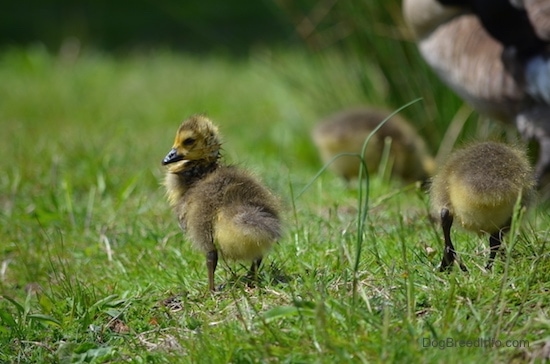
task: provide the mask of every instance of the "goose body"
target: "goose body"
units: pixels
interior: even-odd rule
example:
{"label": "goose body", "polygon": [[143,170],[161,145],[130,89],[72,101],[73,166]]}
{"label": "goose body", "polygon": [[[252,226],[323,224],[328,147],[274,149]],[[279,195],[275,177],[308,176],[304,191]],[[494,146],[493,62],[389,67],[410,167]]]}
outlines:
{"label": "goose body", "polygon": [[[432,174],[435,168],[435,162],[428,152],[425,143],[411,125],[398,115],[394,115],[374,134],[367,145],[364,156],[367,169],[370,174],[376,172],[382,159],[386,141],[391,143],[389,154],[392,171],[392,175],[407,181],[425,180]],[[316,125],[312,132],[312,138],[318,150],[323,163],[327,163],[340,153],[347,153],[360,155],[365,141],[371,132],[385,119],[391,114],[387,111],[363,107],[359,107],[341,111],[329,116]],[[341,156],[334,160],[329,167],[331,169],[346,180],[356,179],[359,173],[360,163],[358,156]]]}
{"label": "goose body", "polygon": [[[535,173],[539,183],[550,176],[550,61],[546,55],[550,29],[550,5],[538,0],[523,0],[524,6],[511,6],[508,0],[485,1],[481,0],[403,0],[404,18],[416,34],[418,47],[423,57],[443,81],[479,112],[504,122],[515,125],[524,138],[536,140],[539,145],[539,153]],[[508,7],[498,6],[505,2]]]}
{"label": "goose body", "polygon": [[176,214],[181,227],[194,246],[206,255],[210,290],[214,290],[214,274],[218,259],[218,251],[225,259],[253,261],[250,272],[255,273],[259,266],[263,257],[281,236],[281,225],[278,202],[275,196],[248,172],[233,166],[222,165],[219,161],[220,142],[217,127],[208,119],[201,115],[195,115],[183,122],[177,132],[173,147],[163,161],[167,168],[165,185],[169,202]]}
{"label": "goose body", "polygon": [[492,142],[478,142],[453,152],[433,179],[430,192],[433,215],[439,220],[443,229],[445,241],[445,250],[440,270],[448,269],[456,257],[450,236],[450,230],[454,220],[464,229],[478,233],[490,233],[491,254],[487,266],[489,270],[500,245],[503,232],[508,228],[512,218],[515,205],[521,198],[523,203],[527,203],[532,195],[535,182],[531,166],[523,149],[502,143]]}

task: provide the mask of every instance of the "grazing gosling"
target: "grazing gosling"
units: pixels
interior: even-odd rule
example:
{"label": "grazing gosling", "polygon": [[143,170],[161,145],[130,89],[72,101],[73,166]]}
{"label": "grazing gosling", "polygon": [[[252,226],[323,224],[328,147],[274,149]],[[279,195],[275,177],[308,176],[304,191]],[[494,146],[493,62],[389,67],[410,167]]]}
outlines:
{"label": "grazing gosling", "polygon": [[251,174],[232,166],[224,166],[219,161],[221,144],[217,127],[207,118],[201,115],[194,115],[183,122],[177,131],[173,147],[161,163],[168,166],[164,183],[166,188],[168,200],[175,212],[181,227],[196,248],[205,254],[208,274],[209,289],[214,292],[214,275],[218,260],[218,250],[224,259],[253,261],[249,274],[255,276],[264,256],[281,236],[281,224],[278,201],[271,192],[264,187]]}
{"label": "grazing gosling", "polygon": [[[434,215],[438,216],[443,230],[445,245],[440,271],[445,271],[453,264],[456,254],[450,236],[450,229],[455,218],[463,228],[480,233],[484,232],[489,233],[490,253],[489,259],[486,269],[491,269],[496,254],[501,244],[504,231],[509,228],[513,214],[514,208],[518,198],[522,198],[522,203],[527,203],[532,196],[535,184],[535,180],[533,172],[525,151],[519,148],[496,142],[479,142],[453,152],[433,179],[430,192],[432,209]],[[460,266],[463,271],[467,270],[461,262]]]}
{"label": "grazing gosling", "polygon": [[[423,140],[411,125],[398,115],[394,115],[374,134],[367,145],[364,157],[369,174],[375,173],[380,164],[387,139],[391,144],[389,151],[390,163],[392,167],[392,176],[399,177],[408,182],[428,179],[435,171],[435,161],[429,154]],[[327,163],[340,153],[352,153],[360,155],[362,150],[363,144],[370,133],[385,119],[389,116],[391,112],[362,107],[338,112],[321,121],[312,131],[312,138],[318,150],[323,163]],[[357,156],[341,156],[332,162],[329,168],[346,180],[349,181],[358,177],[361,162]]]}

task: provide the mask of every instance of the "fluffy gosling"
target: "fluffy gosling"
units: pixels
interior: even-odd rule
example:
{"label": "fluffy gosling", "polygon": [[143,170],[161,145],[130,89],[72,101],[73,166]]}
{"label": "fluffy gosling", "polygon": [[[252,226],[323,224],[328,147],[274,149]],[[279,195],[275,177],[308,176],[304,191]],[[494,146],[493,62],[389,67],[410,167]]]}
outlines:
{"label": "fluffy gosling", "polygon": [[[509,228],[515,205],[520,197],[523,203],[527,203],[534,190],[535,180],[532,168],[524,150],[519,148],[496,142],[478,142],[456,151],[452,154],[433,179],[430,192],[433,214],[439,218],[443,230],[445,247],[439,271],[444,271],[450,268],[456,258],[456,254],[450,236],[450,230],[455,218],[464,229],[480,233],[489,233],[490,254],[486,269],[490,270],[497,252],[502,242],[503,233]],[[461,270],[466,271],[466,267],[460,262]]]}
{"label": "fluffy gosling", "polygon": [[[369,174],[376,172],[379,167],[387,139],[391,144],[389,152],[392,176],[400,178],[408,182],[424,180],[433,174],[435,167],[435,161],[429,154],[423,140],[409,123],[398,115],[394,115],[373,135],[366,148],[364,157]],[[312,138],[318,150],[323,163],[327,163],[339,153],[349,153],[360,154],[366,138],[381,122],[389,116],[391,112],[363,107],[341,111],[329,116],[318,124],[312,131]],[[357,178],[359,173],[360,161],[357,156],[341,156],[332,162],[329,168],[347,181]]]}
{"label": "fluffy gosling", "polygon": [[173,147],[161,163],[168,166],[164,183],[166,188],[168,200],[176,214],[182,229],[196,248],[205,254],[208,274],[209,289],[214,292],[214,275],[218,260],[218,251],[224,259],[252,261],[249,273],[255,276],[264,256],[281,236],[281,224],[278,201],[272,193],[258,182],[251,174],[232,166],[224,166],[219,161],[221,144],[217,127],[207,118],[201,115],[194,115],[183,122],[177,131]]}

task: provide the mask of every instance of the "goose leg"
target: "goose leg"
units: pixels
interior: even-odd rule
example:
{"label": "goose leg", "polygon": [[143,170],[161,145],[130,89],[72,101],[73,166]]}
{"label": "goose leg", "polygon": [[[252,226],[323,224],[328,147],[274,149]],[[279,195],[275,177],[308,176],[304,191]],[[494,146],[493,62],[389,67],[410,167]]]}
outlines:
{"label": "goose leg", "polygon": [[[453,218],[447,208],[443,208],[441,211],[441,224],[444,236],[445,245],[443,255],[442,261],[440,265],[440,271],[447,271],[452,265],[456,258],[456,253],[450,237],[450,232],[453,221]],[[466,267],[460,262],[459,263],[462,271],[467,271]]]}
{"label": "goose leg", "polygon": [[538,139],[539,145],[539,154],[535,172],[536,181],[539,188],[544,187],[542,186],[543,182],[548,182],[544,179],[550,174],[550,137],[546,135]]}
{"label": "goose leg", "polygon": [[525,140],[535,140],[538,144],[539,151],[535,169],[535,175],[537,186],[540,189],[548,184],[548,178],[550,178],[550,130],[548,127],[548,119],[550,115],[550,108],[546,105],[541,105],[537,107],[532,107],[527,111],[521,113],[517,116],[515,121],[517,129]]}
{"label": "goose leg", "polygon": [[206,256],[206,262],[208,273],[209,289],[213,292],[215,291],[214,284],[214,274],[217,266],[218,258],[218,254],[216,250],[215,250],[208,252]]}

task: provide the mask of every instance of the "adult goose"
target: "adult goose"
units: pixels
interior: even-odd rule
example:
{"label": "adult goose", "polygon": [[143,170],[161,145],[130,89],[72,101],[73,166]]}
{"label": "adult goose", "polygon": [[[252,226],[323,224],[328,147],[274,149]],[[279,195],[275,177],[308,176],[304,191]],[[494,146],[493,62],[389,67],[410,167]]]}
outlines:
{"label": "adult goose", "polygon": [[550,34],[550,2],[541,0],[403,0],[403,11],[405,19],[416,35],[419,49],[423,57],[445,83],[481,113],[510,124],[514,124],[525,139],[537,141],[539,148],[539,153],[535,170],[535,174],[539,187],[549,185],[550,177],[550,58],[549,46]]}

